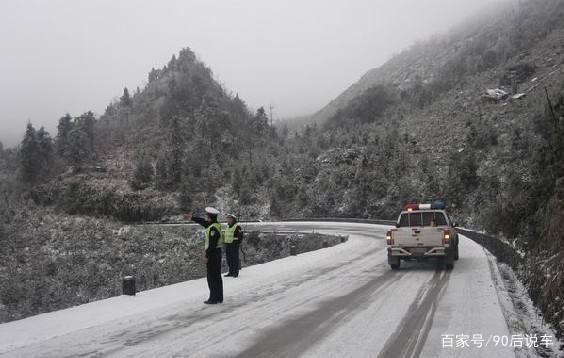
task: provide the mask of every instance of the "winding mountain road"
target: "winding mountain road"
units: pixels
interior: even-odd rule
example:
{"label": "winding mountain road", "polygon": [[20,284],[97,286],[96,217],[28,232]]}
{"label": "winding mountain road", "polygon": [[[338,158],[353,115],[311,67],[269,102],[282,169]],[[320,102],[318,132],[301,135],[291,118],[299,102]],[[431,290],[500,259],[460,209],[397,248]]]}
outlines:
{"label": "winding mountain road", "polygon": [[[209,306],[201,303],[208,296],[205,279],[189,281],[141,293],[134,297],[121,296],[0,325],[0,357],[302,357],[515,357],[514,349],[493,343],[492,336],[510,336],[492,278],[492,266],[481,246],[461,236],[460,258],[452,271],[437,270],[432,262],[402,264],[401,270],[392,272],[387,264],[384,236],[387,226],[353,223],[285,222],[281,223],[255,224],[267,229],[290,230],[348,235],[350,240],[341,245],[267,263],[244,268],[238,279],[224,278],[225,301],[222,305]],[[475,339],[479,334],[484,339],[481,349],[473,342],[459,340],[462,334]]]}

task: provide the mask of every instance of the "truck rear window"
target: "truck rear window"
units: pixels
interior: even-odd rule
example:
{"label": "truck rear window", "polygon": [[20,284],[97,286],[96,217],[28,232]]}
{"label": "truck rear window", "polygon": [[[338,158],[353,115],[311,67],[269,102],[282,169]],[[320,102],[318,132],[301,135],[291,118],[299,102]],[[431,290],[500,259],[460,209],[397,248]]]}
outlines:
{"label": "truck rear window", "polygon": [[431,224],[434,218],[435,223],[435,226],[446,226],[447,222],[443,213],[433,212],[424,212],[423,214],[422,212],[423,222],[423,226],[432,226]]}
{"label": "truck rear window", "polygon": [[421,214],[419,213],[413,213],[408,215],[411,215],[409,216],[410,226],[414,226],[418,227],[422,226]]}
{"label": "truck rear window", "polygon": [[416,213],[407,213],[401,214],[399,223],[399,227],[413,227],[432,226],[433,219],[435,222],[435,226],[446,226],[447,222],[444,214],[440,212],[418,212]]}

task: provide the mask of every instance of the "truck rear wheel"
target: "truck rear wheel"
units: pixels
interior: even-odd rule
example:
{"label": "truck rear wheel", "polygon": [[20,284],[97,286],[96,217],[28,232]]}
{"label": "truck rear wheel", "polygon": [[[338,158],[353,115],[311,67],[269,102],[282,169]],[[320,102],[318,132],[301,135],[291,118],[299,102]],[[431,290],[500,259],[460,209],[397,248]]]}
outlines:
{"label": "truck rear wheel", "polygon": [[445,266],[447,270],[452,270],[454,266],[454,262],[456,258],[456,252],[450,252],[444,259]]}
{"label": "truck rear wheel", "polygon": [[449,256],[443,257],[438,258],[437,263],[437,268],[440,269],[444,267],[447,270],[452,270],[454,266],[454,255],[450,256],[449,258]]}
{"label": "truck rear wheel", "polygon": [[393,270],[397,270],[400,268],[400,264],[401,262],[400,257],[396,256],[391,256],[393,255],[388,254],[388,262]]}

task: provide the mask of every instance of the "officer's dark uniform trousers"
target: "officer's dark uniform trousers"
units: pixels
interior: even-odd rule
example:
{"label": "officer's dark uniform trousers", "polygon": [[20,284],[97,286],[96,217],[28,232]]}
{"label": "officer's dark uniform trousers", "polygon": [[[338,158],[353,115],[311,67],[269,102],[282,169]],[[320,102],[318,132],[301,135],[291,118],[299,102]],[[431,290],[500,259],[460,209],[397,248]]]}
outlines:
{"label": "officer's dark uniform trousers", "polygon": [[233,243],[226,246],[226,258],[229,269],[228,275],[235,277],[238,277],[240,265],[239,252],[239,243]]}
{"label": "officer's dark uniform trousers", "polygon": [[205,255],[207,259],[206,267],[207,271],[207,281],[210,292],[209,303],[221,303],[223,300],[223,288],[221,272],[222,253],[221,246],[221,226],[216,222],[207,222],[202,218],[196,217],[192,217],[192,220],[206,228],[206,232],[207,242],[205,250]]}
{"label": "officer's dark uniform trousers", "polygon": [[207,274],[207,281],[210,292],[209,300],[216,302],[223,302],[223,286],[222,282],[221,271],[222,253],[221,248],[216,248],[208,251]]}

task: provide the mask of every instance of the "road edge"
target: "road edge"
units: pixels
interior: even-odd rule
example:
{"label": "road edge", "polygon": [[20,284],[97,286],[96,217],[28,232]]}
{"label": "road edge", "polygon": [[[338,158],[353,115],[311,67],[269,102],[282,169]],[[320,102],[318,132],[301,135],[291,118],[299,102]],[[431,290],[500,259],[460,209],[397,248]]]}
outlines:
{"label": "road edge", "polygon": [[517,357],[564,357],[564,343],[557,339],[555,331],[546,323],[540,310],[535,307],[524,285],[517,277],[512,267],[505,263],[498,261],[497,257],[485,247],[477,242],[482,247],[488,260],[492,280],[495,286],[498,299],[510,334],[520,337],[524,337],[527,335],[535,335],[539,338],[544,335],[551,336],[553,344],[551,347],[540,346],[535,348],[529,347],[525,344],[521,347],[514,347],[514,352]]}

